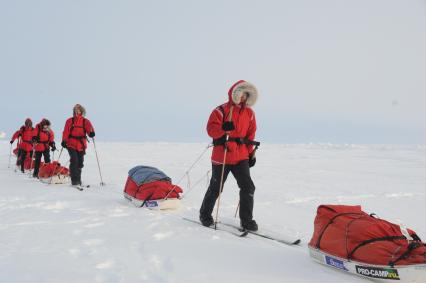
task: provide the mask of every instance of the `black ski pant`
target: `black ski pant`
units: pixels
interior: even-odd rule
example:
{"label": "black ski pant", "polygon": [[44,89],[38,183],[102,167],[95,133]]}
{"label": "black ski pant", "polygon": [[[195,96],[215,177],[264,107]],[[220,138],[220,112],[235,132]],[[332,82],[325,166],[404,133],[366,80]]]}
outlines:
{"label": "black ski pant", "polygon": [[23,151],[22,149],[18,149],[17,158],[17,160],[16,165],[19,166],[21,165],[21,156]]}
{"label": "black ski pant", "polygon": [[44,161],[45,163],[49,163],[51,162],[50,157],[50,153],[49,149],[44,150],[46,151],[36,151],[35,154],[35,161],[33,176],[36,177],[38,176],[41,160],[42,155],[44,157]]}
{"label": "black ski pant", "polygon": [[[28,152],[23,150],[21,152],[20,158],[21,156],[20,161],[21,171],[24,172],[25,159],[26,159]],[[30,151],[29,154],[30,158],[32,158],[33,152],[34,151]]]}
{"label": "black ski pant", "polygon": [[83,151],[78,151],[74,149],[68,148],[68,150],[70,157],[70,168],[69,166],[71,181],[72,185],[81,185],[81,177],[82,169],[84,165],[84,158],[85,152]]}
{"label": "black ski pant", "polygon": [[[235,178],[240,189],[239,195],[240,197],[240,204],[239,215],[242,222],[245,222],[253,219],[254,194],[255,190],[255,186],[251,178],[248,160],[244,160],[235,165],[225,165],[224,171],[223,184],[226,180],[230,171]],[[212,165],[212,175],[209,186],[203,200],[200,210],[200,217],[210,217],[212,213],[219,194],[222,169],[223,165]]]}

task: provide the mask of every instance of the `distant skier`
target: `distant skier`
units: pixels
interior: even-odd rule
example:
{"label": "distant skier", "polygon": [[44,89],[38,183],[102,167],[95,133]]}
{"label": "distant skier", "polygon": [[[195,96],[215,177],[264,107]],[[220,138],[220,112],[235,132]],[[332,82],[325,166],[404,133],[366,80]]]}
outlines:
{"label": "distant skier", "polygon": [[[207,128],[208,135],[213,138],[214,147],[212,153],[212,175],[209,186],[203,200],[200,210],[200,221],[205,226],[210,226],[214,223],[212,212],[219,194],[222,171],[224,165],[224,169],[223,184],[231,171],[234,176],[240,189],[240,207],[239,214],[242,228],[249,230],[258,231],[258,226],[255,220],[253,220],[253,212],[255,187],[250,175],[250,167],[254,166],[256,161],[255,152],[255,148],[259,143],[254,141],[256,130],[256,121],[254,112],[250,107],[254,105],[258,97],[258,93],[255,86],[245,81],[241,80],[234,84],[230,89],[228,93],[229,101],[215,108],[211,114],[208,121]],[[225,164],[224,164],[225,147],[227,148]],[[230,135],[227,142],[226,135]]]}
{"label": "distant skier", "polygon": [[35,126],[33,138],[35,153],[35,161],[34,168],[33,177],[38,178],[38,176],[41,160],[43,154],[45,163],[50,163],[50,149],[55,152],[56,148],[54,138],[54,132],[50,128],[51,122],[47,119],[43,119],[40,123]]}
{"label": "distant skier", "polygon": [[17,166],[21,166],[21,172],[25,173],[24,172],[24,168],[25,160],[29,154],[30,158],[32,158],[33,150],[33,140],[32,142],[34,128],[32,126],[32,120],[29,118],[27,118],[24,124],[19,130],[14,133],[10,142],[12,144],[17,138],[18,140],[18,145]]}
{"label": "distant skier", "polygon": [[77,186],[82,184],[81,180],[81,176],[84,160],[85,151],[87,147],[87,135],[92,138],[96,135],[93,127],[91,123],[88,119],[84,117],[86,113],[85,108],[79,104],[76,104],[73,108],[73,116],[66,121],[63,133],[61,145],[68,150],[70,157],[70,172],[71,182],[73,186]]}

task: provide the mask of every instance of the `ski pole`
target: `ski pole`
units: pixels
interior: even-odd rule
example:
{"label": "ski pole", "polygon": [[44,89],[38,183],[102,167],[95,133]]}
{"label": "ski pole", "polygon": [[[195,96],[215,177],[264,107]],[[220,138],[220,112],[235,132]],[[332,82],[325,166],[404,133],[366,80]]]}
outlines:
{"label": "ski pole", "polygon": [[8,168],[10,168],[11,159],[12,151],[12,144],[10,144],[10,152],[9,157]]}
{"label": "ski pole", "polygon": [[[216,214],[215,219],[215,231],[217,228],[218,216],[220,203],[222,188],[223,190],[223,183],[225,167],[226,158],[228,149],[227,147],[227,143],[229,139],[229,134],[227,131],[224,147],[224,155],[221,174],[220,187],[217,202]],[[233,106],[231,106],[230,111],[228,117],[228,121],[232,121],[232,118]]]}
{"label": "ski pole", "polygon": [[235,217],[236,219],[237,215],[240,205],[240,201],[239,201],[236,209],[234,217]]}
{"label": "ski pole", "polygon": [[100,166],[99,160],[96,147],[95,140],[93,137],[92,139],[95,151],[96,158],[99,172],[101,181],[100,185],[103,186],[106,184],[103,182]]}
{"label": "ski pole", "polygon": [[[60,151],[59,156],[57,161],[59,162],[63,149],[63,146]],[[54,159],[53,158],[53,160],[54,160]]]}
{"label": "ski pole", "polygon": [[[58,176],[60,173],[56,174],[52,174],[48,183],[51,184],[52,184],[53,177]],[[63,147],[61,147],[61,148],[57,162],[58,162],[59,165],[59,161],[63,150]],[[54,158],[54,153],[53,151],[53,156],[52,160],[55,161]]]}
{"label": "ski pole", "polygon": [[[33,148],[32,152],[29,152],[31,161],[30,166],[29,173],[30,178],[32,174],[34,169],[33,168],[33,164],[34,158],[33,160],[35,153],[35,148],[33,145]],[[24,165],[25,167],[25,162]]]}

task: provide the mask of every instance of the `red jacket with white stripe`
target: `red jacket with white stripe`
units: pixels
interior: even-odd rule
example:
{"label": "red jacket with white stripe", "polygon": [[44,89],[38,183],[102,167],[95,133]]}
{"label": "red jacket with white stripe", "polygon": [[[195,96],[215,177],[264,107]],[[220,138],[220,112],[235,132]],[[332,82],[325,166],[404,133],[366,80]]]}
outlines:
{"label": "red jacket with white stripe", "polygon": [[[231,120],[235,124],[235,129],[229,132],[229,138],[245,138],[250,140],[254,140],[257,127],[256,124],[255,112],[250,108],[255,102],[257,98],[257,91],[255,87],[249,83],[244,81],[239,81],[230,88],[228,93],[229,101],[214,109],[209,118],[207,125],[207,134],[214,139],[218,139],[222,137],[226,134],[222,127],[223,122]],[[240,144],[235,141],[228,141],[226,145],[227,149],[225,164],[236,164],[243,160],[248,160],[250,155],[254,150],[254,145]],[[224,145],[217,145],[213,148],[211,160],[213,164],[223,164],[225,147]],[[240,99],[243,92],[249,92],[249,97],[247,100],[246,104],[241,104]],[[232,109],[232,117],[230,117],[231,107]]]}

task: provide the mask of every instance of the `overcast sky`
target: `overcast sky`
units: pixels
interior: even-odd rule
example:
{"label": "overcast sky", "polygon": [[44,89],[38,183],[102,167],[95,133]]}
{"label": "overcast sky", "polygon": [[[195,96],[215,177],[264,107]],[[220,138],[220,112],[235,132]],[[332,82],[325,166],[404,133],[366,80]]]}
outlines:
{"label": "overcast sky", "polygon": [[212,109],[227,100],[227,90],[236,80],[245,79],[256,85],[261,93],[255,108],[258,124],[258,140],[267,142],[290,143],[324,142],[339,143],[426,143],[426,0],[316,0],[242,1],[222,0],[210,1],[192,0],[171,1],[39,0],[0,0],[0,129],[10,136],[28,116],[37,122],[45,116],[51,120],[56,134],[60,137],[66,117],[70,117],[74,103],[82,103],[87,109],[87,116],[93,123],[99,140],[114,141],[209,141],[204,127]]}

